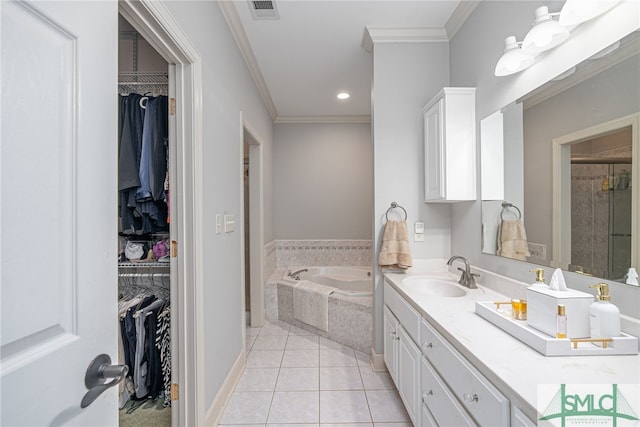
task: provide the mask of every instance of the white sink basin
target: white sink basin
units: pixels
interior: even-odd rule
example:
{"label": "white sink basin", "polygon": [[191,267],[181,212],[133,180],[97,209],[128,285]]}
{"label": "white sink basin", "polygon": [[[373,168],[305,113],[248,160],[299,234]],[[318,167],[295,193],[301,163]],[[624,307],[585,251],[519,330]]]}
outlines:
{"label": "white sink basin", "polygon": [[436,297],[462,297],[467,294],[466,290],[456,283],[452,281],[426,276],[414,276],[402,280],[403,285],[409,290]]}

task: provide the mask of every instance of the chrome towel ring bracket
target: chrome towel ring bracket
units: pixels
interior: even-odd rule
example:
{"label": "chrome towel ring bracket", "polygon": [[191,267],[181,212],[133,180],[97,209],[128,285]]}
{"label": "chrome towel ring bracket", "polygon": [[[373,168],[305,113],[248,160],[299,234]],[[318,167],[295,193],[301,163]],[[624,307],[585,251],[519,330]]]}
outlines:
{"label": "chrome towel ring bracket", "polygon": [[500,214],[501,221],[502,220],[504,220],[504,215],[505,211],[509,212],[509,208],[513,208],[513,209],[517,210],[518,220],[520,220],[522,216],[519,208],[511,203],[506,202],[502,202],[502,210]]}
{"label": "chrome towel ring bracket", "polygon": [[391,210],[398,208],[402,210],[404,214],[404,220],[407,220],[407,213],[405,209],[401,206],[396,203],[398,202],[392,202],[390,206],[387,210],[385,216],[385,217],[387,221],[389,220],[388,215]]}

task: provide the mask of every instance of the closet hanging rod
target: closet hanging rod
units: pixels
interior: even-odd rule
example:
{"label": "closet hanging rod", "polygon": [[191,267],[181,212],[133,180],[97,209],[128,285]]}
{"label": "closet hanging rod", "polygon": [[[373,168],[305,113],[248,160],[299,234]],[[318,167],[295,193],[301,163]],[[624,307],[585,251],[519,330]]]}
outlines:
{"label": "closet hanging rod", "polygon": [[149,269],[164,268],[169,268],[170,266],[169,262],[162,262],[156,261],[154,262],[119,262],[118,265],[119,268],[133,268],[146,269],[151,270]]}
{"label": "closet hanging rod", "polygon": [[168,82],[119,82],[118,84],[121,86],[144,86],[142,85],[151,86],[168,86]]}
{"label": "closet hanging rod", "polygon": [[170,278],[170,273],[119,273],[118,276],[120,278]]}

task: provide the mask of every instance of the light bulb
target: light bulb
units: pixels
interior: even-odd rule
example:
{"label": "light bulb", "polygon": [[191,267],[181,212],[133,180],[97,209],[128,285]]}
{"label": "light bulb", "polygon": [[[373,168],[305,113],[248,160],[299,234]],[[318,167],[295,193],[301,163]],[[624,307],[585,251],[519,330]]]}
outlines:
{"label": "light bulb", "polygon": [[523,51],[519,46],[519,44],[514,36],[505,37],[505,49],[503,54],[497,63],[494,74],[497,76],[504,76],[516,73],[525,69],[532,65],[535,60],[532,55]]}
{"label": "light bulb", "polygon": [[534,54],[553,48],[568,39],[569,35],[569,30],[552,19],[546,6],[542,6],[536,9],[534,25],[525,37],[522,43],[522,50]]}

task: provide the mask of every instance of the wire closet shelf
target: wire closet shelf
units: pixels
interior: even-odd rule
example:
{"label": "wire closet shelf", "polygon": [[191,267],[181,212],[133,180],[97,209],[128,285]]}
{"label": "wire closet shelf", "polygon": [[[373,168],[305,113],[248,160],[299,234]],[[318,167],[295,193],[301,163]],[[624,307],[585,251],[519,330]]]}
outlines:
{"label": "wire closet shelf", "polygon": [[168,95],[168,72],[120,72],[118,75],[119,93],[122,95],[126,95],[130,93],[135,93],[153,95]]}

